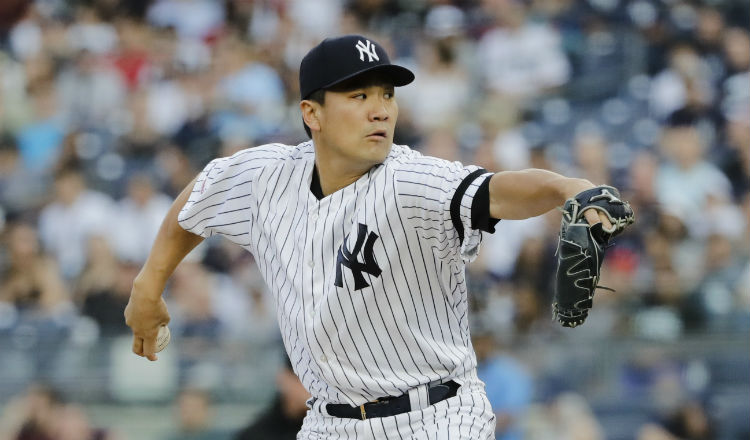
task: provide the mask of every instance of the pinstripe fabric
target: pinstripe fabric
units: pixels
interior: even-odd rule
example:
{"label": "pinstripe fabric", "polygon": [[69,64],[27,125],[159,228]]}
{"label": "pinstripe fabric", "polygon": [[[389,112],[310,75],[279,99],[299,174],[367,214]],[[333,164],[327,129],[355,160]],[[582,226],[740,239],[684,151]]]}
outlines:
{"label": "pinstripe fabric", "polygon": [[[244,150],[230,157],[211,161],[200,174],[188,201],[178,216],[182,228],[205,237],[219,233],[253,253],[265,280],[274,295],[279,325],[293,368],[311,394],[319,401],[357,405],[382,397],[400,395],[421,384],[472,377],[476,364],[468,332],[467,292],[463,265],[477,256],[482,232],[471,229],[471,202],[480,184],[492,174],[482,174],[469,186],[460,202],[460,218],[466,234],[462,242],[451,220],[450,205],[457,186],[476,168],[425,156],[395,144],[386,160],[350,185],[318,201],[309,190],[315,157],[312,141],[295,146],[272,144]],[[336,438],[336,430],[347,431],[347,422],[330,422],[328,435]],[[380,438],[378,428],[375,422],[370,435]]]}

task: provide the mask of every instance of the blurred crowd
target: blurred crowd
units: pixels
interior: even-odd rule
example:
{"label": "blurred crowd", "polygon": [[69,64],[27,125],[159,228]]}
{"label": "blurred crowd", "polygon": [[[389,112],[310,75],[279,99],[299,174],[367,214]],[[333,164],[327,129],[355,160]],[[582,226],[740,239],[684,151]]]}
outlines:
{"label": "blurred crowd", "polygon": [[[417,81],[397,91],[400,113],[395,141],[432,155],[497,171],[538,167],[617,186],[634,207],[637,221],[608,252],[601,284],[617,291],[599,293],[585,327],[589,338],[638,337],[671,342],[687,334],[746,332],[750,327],[750,84],[750,5],[742,1],[624,0],[136,0],[8,0],[0,10],[0,338],[52,346],[85,330],[92,338],[128,335],[122,316],[132,282],[173,198],[210,159],[269,142],[297,143],[306,140],[299,114],[298,65],[305,52],[329,34],[361,33],[387,45],[393,60],[415,70]],[[550,312],[558,213],[525,221],[503,221],[484,242],[481,258],[470,266],[471,298],[480,333],[487,332],[508,345],[559,334]],[[188,368],[200,356],[201,348],[223,338],[263,340],[275,338],[275,313],[251,255],[220,240],[208,239],[179,268],[168,288],[173,336],[195,345],[180,362]],[[37,368],[42,372],[55,356],[39,356]]]}

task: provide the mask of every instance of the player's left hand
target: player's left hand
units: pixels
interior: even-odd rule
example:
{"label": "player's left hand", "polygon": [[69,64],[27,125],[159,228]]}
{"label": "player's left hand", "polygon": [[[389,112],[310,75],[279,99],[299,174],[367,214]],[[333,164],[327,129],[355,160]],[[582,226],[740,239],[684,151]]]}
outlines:
{"label": "player's left hand", "polygon": [[578,208],[576,215],[577,218],[583,217],[590,226],[594,225],[601,222],[603,231],[610,237],[617,235],[626,227],[634,222],[634,214],[628,202],[621,200],[619,191],[616,188],[605,185],[601,185],[579,192],[573,199]]}
{"label": "player's left hand", "polygon": [[557,320],[565,327],[576,327],[584,322],[592,305],[594,293],[598,286],[602,262],[610,239],[621,232],[628,225],[634,222],[634,214],[629,204],[621,200],[619,192],[611,186],[599,186],[579,192],[575,197],[568,199],[564,205],[558,247],[558,260],[553,307],[553,312]]}

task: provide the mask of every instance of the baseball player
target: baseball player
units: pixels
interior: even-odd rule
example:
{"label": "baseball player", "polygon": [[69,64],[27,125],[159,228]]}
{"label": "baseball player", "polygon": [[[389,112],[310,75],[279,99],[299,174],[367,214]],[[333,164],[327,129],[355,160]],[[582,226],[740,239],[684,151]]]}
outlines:
{"label": "baseball player", "polygon": [[[265,280],[274,294],[279,325],[293,369],[312,396],[299,439],[434,439],[493,439],[495,419],[476,371],[476,358],[470,342],[464,265],[478,255],[483,230],[492,232],[497,219],[521,219],[543,214],[593,185],[586,180],[567,178],[545,170],[491,173],[480,168],[424,156],[408,147],[392,144],[398,109],[394,89],[412,82],[415,76],[408,69],[392,64],[381,45],[361,35],[325,39],[305,56],[300,66],[301,115],[310,140],[295,146],[270,144],[244,150],[229,157],[213,160],[178,197],[164,221],[147,261],[136,279],[125,315],[134,335],[133,352],[154,361],[157,329],[170,320],[161,294],[170,275],[183,257],[206,237],[219,234],[253,253]],[[606,215],[588,209],[585,220],[613,228]]]}

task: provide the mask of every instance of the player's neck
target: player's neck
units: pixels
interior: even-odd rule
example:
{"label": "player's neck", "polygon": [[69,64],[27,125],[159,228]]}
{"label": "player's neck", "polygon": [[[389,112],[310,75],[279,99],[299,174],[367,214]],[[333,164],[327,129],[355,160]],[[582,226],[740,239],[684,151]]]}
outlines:
{"label": "player's neck", "polygon": [[316,143],[315,154],[315,160],[320,186],[323,196],[327,196],[339,190],[352,184],[369,171],[376,164],[360,161],[353,161],[325,148],[321,148]]}
{"label": "player's neck", "polygon": [[344,166],[340,163],[332,163],[316,156],[316,166],[321,189],[323,196],[327,196],[353,183],[366,173],[370,169],[352,169]]}
{"label": "player's neck", "polygon": [[355,182],[372,168],[372,164],[360,163],[354,163],[339,156],[325,153],[315,150],[315,166],[317,169],[320,188],[324,197],[332,194],[339,190],[348,186]]}

